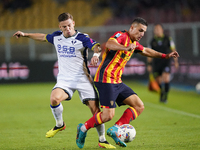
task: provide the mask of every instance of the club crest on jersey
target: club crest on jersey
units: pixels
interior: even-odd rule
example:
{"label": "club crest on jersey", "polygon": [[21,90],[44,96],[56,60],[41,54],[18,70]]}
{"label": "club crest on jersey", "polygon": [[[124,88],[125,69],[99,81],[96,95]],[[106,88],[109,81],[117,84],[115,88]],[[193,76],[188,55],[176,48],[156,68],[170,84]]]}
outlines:
{"label": "club crest on jersey", "polygon": [[72,41],[70,42],[74,45],[76,42],[77,41]]}
{"label": "club crest on jersey", "polygon": [[115,38],[117,38],[122,35],[119,33],[118,32],[115,36]]}
{"label": "club crest on jersey", "polygon": [[115,105],[114,104],[114,101],[110,101],[111,106]]}

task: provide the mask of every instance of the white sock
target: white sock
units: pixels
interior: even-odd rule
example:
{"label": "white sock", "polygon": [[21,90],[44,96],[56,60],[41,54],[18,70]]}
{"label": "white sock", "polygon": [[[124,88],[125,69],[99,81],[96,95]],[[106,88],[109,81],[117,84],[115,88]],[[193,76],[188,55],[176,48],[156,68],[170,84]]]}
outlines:
{"label": "white sock", "polygon": [[83,124],[80,129],[82,132],[87,132],[87,130],[84,124]]}
{"label": "white sock", "polygon": [[56,106],[49,105],[51,106],[52,113],[56,121],[56,126],[59,127],[63,126],[63,116],[62,118],[63,106],[61,102],[60,104],[59,104]]}
{"label": "white sock", "polygon": [[121,127],[119,125],[115,124],[114,126],[118,128]]}
{"label": "white sock", "polygon": [[99,141],[102,142],[106,141],[105,134],[105,125],[103,124],[99,125],[96,127],[97,133],[98,131]]}

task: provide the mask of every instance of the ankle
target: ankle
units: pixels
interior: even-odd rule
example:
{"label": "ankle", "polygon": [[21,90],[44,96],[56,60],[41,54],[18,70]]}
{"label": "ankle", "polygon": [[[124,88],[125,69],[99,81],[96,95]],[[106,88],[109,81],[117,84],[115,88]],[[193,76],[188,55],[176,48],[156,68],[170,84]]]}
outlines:
{"label": "ankle", "polygon": [[83,124],[80,129],[82,132],[87,132],[87,130],[84,124]]}

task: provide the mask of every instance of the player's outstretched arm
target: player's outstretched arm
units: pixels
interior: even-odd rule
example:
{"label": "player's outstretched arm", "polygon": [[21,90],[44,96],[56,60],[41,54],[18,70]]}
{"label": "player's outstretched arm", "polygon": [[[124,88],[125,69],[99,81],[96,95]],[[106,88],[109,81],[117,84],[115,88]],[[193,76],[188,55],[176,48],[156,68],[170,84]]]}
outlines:
{"label": "player's outstretched arm", "polygon": [[172,57],[175,58],[179,57],[179,55],[177,51],[174,51],[170,53],[166,54],[158,52],[152,49],[148,48],[145,47],[143,51],[139,53],[141,54],[141,55],[154,58],[159,58],[168,59]]}
{"label": "player's outstretched arm", "polygon": [[31,38],[31,39],[39,41],[46,41],[46,34],[40,33],[25,33],[21,31],[18,31],[12,35],[16,37],[16,38],[25,37]]}

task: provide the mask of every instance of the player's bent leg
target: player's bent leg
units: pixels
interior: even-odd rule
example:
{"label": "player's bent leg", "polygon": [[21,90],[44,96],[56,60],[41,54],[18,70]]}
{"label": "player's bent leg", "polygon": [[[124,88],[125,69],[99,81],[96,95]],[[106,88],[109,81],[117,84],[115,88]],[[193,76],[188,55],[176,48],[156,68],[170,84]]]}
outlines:
{"label": "player's bent leg", "polygon": [[59,88],[54,88],[56,89],[52,90],[50,98],[50,102],[52,106],[56,106],[57,105],[61,102],[67,99],[69,96],[63,89]]}
{"label": "player's bent leg", "polygon": [[118,129],[117,125],[127,124],[132,120],[136,119],[139,114],[141,114],[144,109],[144,105],[140,98],[135,94],[134,94],[130,96],[123,101],[125,104],[130,106],[131,107],[127,108],[122,116],[116,123],[117,124],[113,126],[107,130],[107,134],[111,137],[112,137],[116,144],[122,147],[126,147],[126,144],[119,139],[118,136]]}
{"label": "player's bent leg", "polygon": [[168,98],[168,95],[170,87],[170,83],[169,85],[170,81],[170,73],[168,72],[163,72],[162,77],[164,82],[164,86],[163,91],[162,98],[160,102],[167,103],[168,99],[167,101]]}
{"label": "player's bent leg", "polygon": [[47,139],[48,138],[52,137],[59,131],[61,131],[65,129],[66,127],[65,122],[64,124],[62,115],[63,109],[63,107],[61,101],[62,101],[68,98],[68,94],[63,90],[59,88],[57,88],[53,90],[51,94],[51,98],[50,99],[51,103],[50,108],[51,106],[52,113],[54,117],[56,122],[56,126],[48,131],[46,134]]}
{"label": "player's bent leg", "polygon": [[[115,126],[112,127],[107,130],[107,135],[111,137],[115,142],[116,144],[122,147],[126,147],[126,144],[123,142],[119,140],[117,130],[118,132],[118,128]],[[114,116],[115,112],[115,108],[103,108],[103,111],[101,117],[102,117],[102,121],[105,122],[112,120],[112,119]]]}
{"label": "player's bent leg", "polygon": [[89,100],[90,101],[86,101],[85,103],[88,107],[93,115],[96,113],[100,112],[99,103],[99,101]]}
{"label": "player's bent leg", "polygon": [[134,94],[130,96],[123,101],[123,104],[124,102],[127,106],[128,105],[132,107],[137,111],[138,115],[139,115],[143,112],[144,108],[144,104],[140,98],[135,94]]}
{"label": "player's bent leg", "polygon": [[119,139],[118,134],[118,127],[114,126],[110,127],[107,131],[107,135],[111,137],[115,142],[116,144],[122,147],[126,147],[126,144]]}
{"label": "player's bent leg", "polygon": [[104,123],[109,121],[112,120],[113,116],[114,118],[115,112],[115,108],[103,108],[103,110],[101,116],[102,122],[104,122]]}
{"label": "player's bent leg", "polygon": [[46,133],[46,137],[49,138],[53,137],[58,131],[61,131],[65,129],[66,127],[65,123],[63,121],[63,125],[60,127],[55,126],[55,127],[51,129]]}
{"label": "player's bent leg", "polygon": [[[85,124],[82,124],[82,123],[77,126],[77,130],[76,143],[79,148],[83,148],[85,141],[86,134],[89,129],[92,128],[93,128],[102,124],[103,124],[102,117],[102,115],[100,115],[104,112],[99,112],[95,114],[90,118],[90,119],[85,122]],[[108,147],[107,141],[100,141],[100,143],[104,143],[103,145],[105,148]],[[109,145],[109,147],[113,147],[111,146]],[[113,108],[112,110],[114,110]],[[104,115],[106,115],[105,113]]]}
{"label": "player's bent leg", "polygon": [[99,139],[99,144],[98,142],[99,147],[104,148],[111,149],[115,149],[116,147],[107,142],[109,141],[106,140],[105,133],[105,125],[103,124],[101,124],[95,127],[98,133]]}
{"label": "player's bent leg", "polygon": [[[100,126],[96,126],[96,130],[97,130],[99,138],[99,144],[98,142],[99,147],[104,148],[111,149],[115,149],[116,147],[108,143],[105,137],[105,125],[103,124],[98,125]],[[99,103],[98,101],[94,101],[90,100],[92,101],[87,101],[86,104],[90,109],[93,115],[96,113],[100,112]]]}

